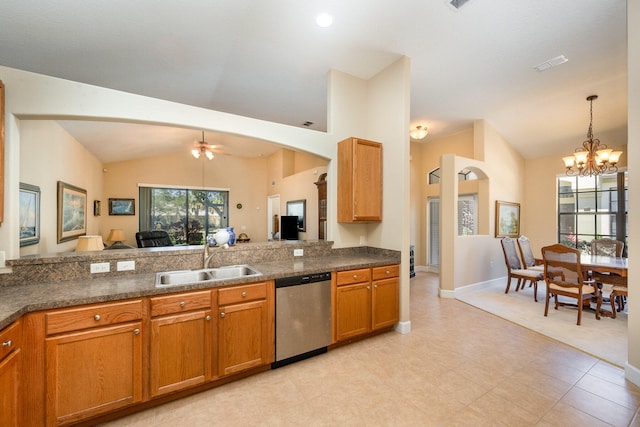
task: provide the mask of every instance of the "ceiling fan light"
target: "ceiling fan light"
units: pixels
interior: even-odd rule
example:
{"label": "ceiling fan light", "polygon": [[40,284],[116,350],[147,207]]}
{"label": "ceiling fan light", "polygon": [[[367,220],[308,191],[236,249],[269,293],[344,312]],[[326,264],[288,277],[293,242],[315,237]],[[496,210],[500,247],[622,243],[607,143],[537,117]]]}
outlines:
{"label": "ceiling fan light", "polygon": [[207,150],[205,152],[206,157],[210,160],[211,160],[214,158],[214,154],[211,151]]}
{"label": "ceiling fan light", "polygon": [[191,154],[192,154],[194,158],[198,159],[200,156],[200,151],[197,149],[193,149],[191,150]]}

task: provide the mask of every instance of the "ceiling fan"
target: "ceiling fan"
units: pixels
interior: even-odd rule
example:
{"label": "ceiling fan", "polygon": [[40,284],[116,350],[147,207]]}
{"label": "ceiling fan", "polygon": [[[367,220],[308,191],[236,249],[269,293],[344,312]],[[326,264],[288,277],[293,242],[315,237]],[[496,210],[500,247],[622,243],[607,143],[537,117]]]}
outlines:
{"label": "ceiling fan", "polygon": [[211,145],[204,140],[204,131],[202,131],[202,139],[196,142],[191,152],[194,158],[198,159],[203,153],[211,161],[214,157],[214,153],[225,155],[229,155],[231,154],[219,149],[223,147],[222,145]]}

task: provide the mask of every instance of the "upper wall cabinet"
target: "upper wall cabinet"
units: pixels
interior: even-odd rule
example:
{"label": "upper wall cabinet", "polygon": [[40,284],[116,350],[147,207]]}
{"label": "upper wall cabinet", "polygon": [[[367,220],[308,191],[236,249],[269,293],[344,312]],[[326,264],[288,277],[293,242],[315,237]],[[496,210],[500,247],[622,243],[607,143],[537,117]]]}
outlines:
{"label": "upper wall cabinet", "polygon": [[356,223],[363,222],[378,222],[382,220],[382,143],[355,138],[349,138],[338,143],[338,222]]}

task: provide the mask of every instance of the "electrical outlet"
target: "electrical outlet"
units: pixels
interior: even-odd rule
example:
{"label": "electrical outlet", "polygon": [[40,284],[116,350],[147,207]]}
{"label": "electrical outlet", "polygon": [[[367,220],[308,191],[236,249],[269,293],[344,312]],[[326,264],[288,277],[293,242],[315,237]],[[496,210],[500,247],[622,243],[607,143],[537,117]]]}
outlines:
{"label": "electrical outlet", "polygon": [[304,249],[294,249],[294,256],[303,256],[304,254]]}
{"label": "electrical outlet", "polygon": [[110,270],[110,265],[107,261],[103,263],[94,263],[90,264],[90,271],[92,274],[95,273],[102,273],[109,272]]}
{"label": "electrical outlet", "polygon": [[133,260],[129,261],[118,261],[117,264],[117,271],[128,271],[135,270],[135,262],[136,261]]}

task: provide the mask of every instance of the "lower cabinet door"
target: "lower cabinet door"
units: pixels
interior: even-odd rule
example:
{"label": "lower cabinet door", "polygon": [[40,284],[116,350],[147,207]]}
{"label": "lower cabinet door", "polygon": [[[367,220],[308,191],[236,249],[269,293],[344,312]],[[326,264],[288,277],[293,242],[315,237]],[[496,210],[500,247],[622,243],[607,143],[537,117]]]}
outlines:
{"label": "lower cabinet door", "polygon": [[46,339],[46,411],[47,425],[63,425],[121,408],[142,400],[143,343],[141,321],[53,336]]}
{"label": "lower cabinet door", "polygon": [[373,282],[372,301],[372,329],[375,330],[395,325],[399,320],[399,278],[396,277]]}
{"label": "lower cabinet door", "polygon": [[254,367],[270,363],[272,353],[269,349],[273,346],[273,340],[269,341],[269,330],[268,325],[269,317],[267,301],[263,300],[248,302],[219,307],[218,324],[218,367],[220,376],[228,375]]}
{"label": "lower cabinet door", "polygon": [[150,374],[151,396],[153,397],[203,383],[211,379],[212,366],[211,349],[212,345],[211,312],[207,310],[167,316],[151,320],[150,361]]}
{"label": "lower cabinet door", "polygon": [[343,340],[369,332],[371,329],[371,291],[369,282],[359,283],[360,284],[338,286],[336,290],[336,337],[337,341]]}
{"label": "lower cabinet door", "polygon": [[20,417],[20,380],[21,358],[21,350],[17,349],[0,361],[0,426],[13,427],[21,426]]}

